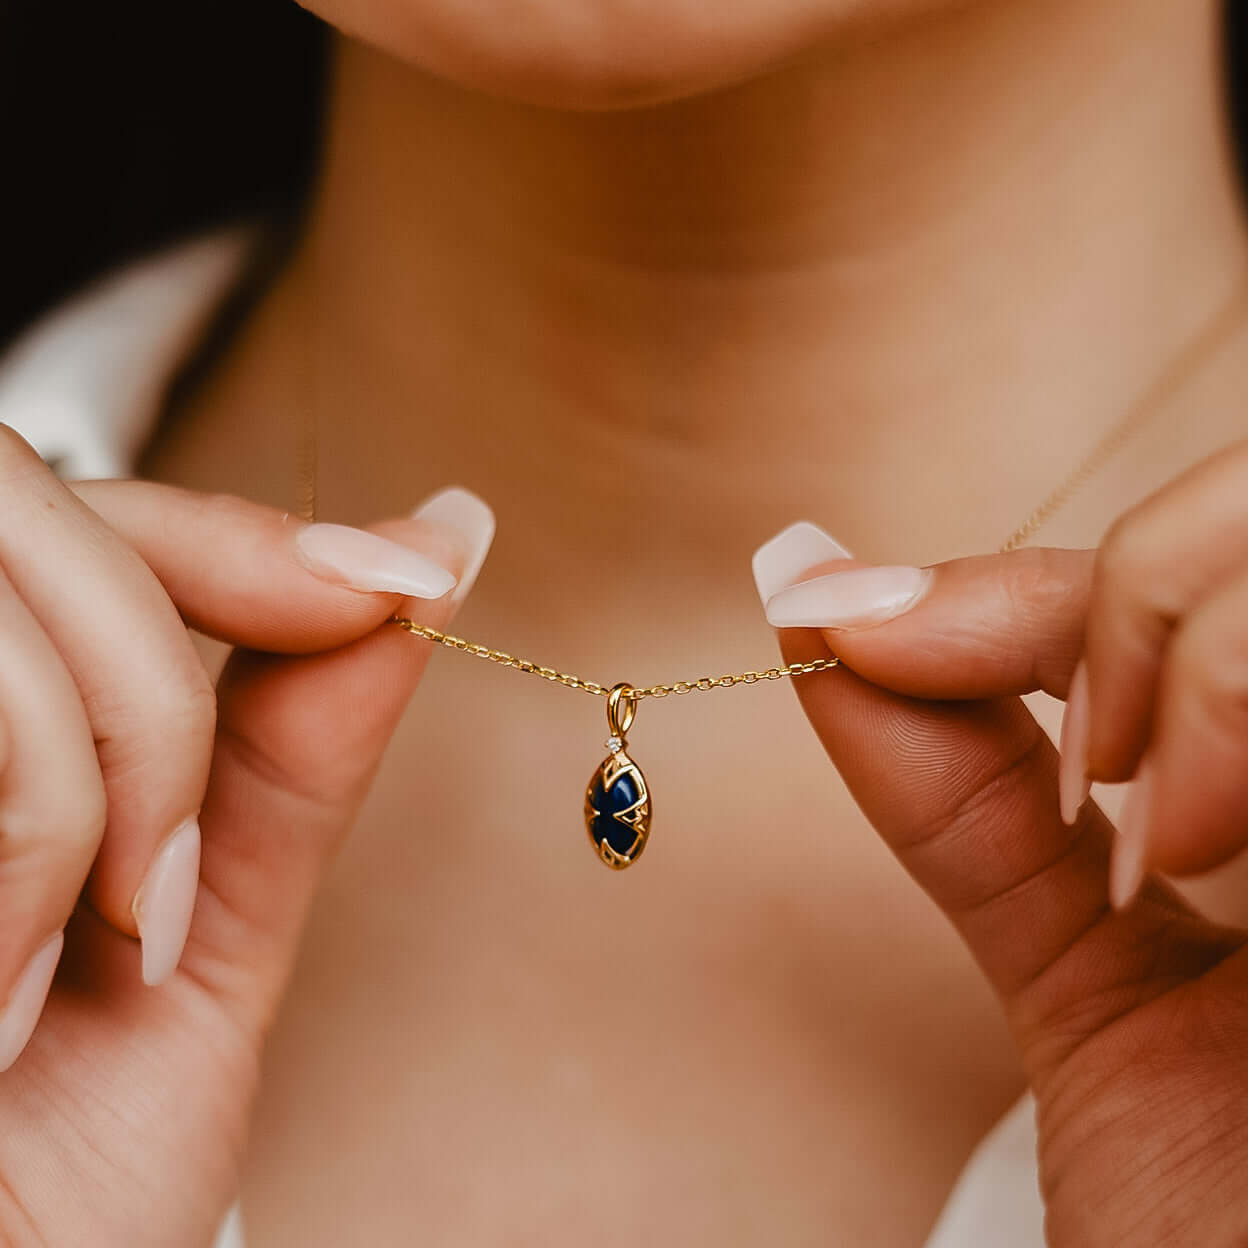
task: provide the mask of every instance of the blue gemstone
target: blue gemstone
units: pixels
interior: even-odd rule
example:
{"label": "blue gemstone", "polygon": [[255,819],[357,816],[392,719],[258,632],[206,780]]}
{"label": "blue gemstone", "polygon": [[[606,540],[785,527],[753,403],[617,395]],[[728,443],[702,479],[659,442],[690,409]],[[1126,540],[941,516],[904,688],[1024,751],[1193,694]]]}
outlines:
{"label": "blue gemstone", "polygon": [[591,821],[592,836],[596,843],[605,842],[618,853],[626,856],[637,841],[637,829],[614,816],[635,806],[640,797],[640,790],[632,773],[623,773],[617,777],[609,789],[604,792],[601,771],[595,777],[591,787],[590,800],[596,813]]}
{"label": "blue gemstone", "polygon": [[613,850],[622,855],[627,855],[632,848],[637,838],[636,829],[612,816],[596,815],[592,821],[593,837],[596,843],[601,844],[604,840]]}
{"label": "blue gemstone", "polygon": [[636,804],[640,795],[634,776],[630,771],[619,775],[606,795],[606,805],[599,808],[605,813],[618,813],[628,809]]}

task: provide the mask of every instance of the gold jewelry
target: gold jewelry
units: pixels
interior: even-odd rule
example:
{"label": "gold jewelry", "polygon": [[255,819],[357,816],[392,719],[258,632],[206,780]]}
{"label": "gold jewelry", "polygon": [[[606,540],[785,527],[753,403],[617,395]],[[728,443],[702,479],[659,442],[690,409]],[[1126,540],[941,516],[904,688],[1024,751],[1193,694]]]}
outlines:
{"label": "gold jewelry", "polygon": [[601,860],[614,869],[624,869],[639,858],[647,843],[651,816],[651,799],[643,773],[627,753],[626,733],[633,720],[636,706],[635,693],[625,682],[614,686],[608,695],[607,715],[610,734],[605,743],[610,753],[594,774],[586,792],[585,819],[590,841]]}
{"label": "gold jewelry", "polygon": [[[613,869],[624,869],[638,860],[648,840],[652,811],[651,795],[641,769],[627,753],[626,735],[641,700],[802,676],[828,670],[840,664],[836,656],[713,677],[644,686],[621,682],[610,686],[534,662],[397,615],[390,620],[413,635],[445,647],[607,699],[608,755],[594,773],[585,796],[585,819],[588,835],[598,857]],[[996,550],[1006,554],[1023,546],[1064,506],[1191,377],[1228,337],[1248,308],[1248,281],[1240,282],[1231,296],[1172,359],[1153,383],[1085,455],[1055,489],[1046,496]],[[317,443],[315,425],[309,414],[302,423],[297,469],[301,517],[313,522],[317,517]]]}

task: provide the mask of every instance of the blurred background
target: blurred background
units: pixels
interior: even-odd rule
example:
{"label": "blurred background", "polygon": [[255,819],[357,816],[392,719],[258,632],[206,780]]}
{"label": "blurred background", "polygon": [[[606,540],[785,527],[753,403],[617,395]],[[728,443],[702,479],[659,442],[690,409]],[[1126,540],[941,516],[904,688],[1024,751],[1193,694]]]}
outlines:
{"label": "blurred background", "polygon": [[157,0],[123,0],[97,5],[38,0],[0,0],[0,120],[4,168],[0,198],[0,236],[4,241],[3,283],[0,292],[0,344],[22,325],[103,268],[207,225],[260,216],[293,223],[315,165],[327,58],[327,28],[289,0],[222,0],[202,7]]}

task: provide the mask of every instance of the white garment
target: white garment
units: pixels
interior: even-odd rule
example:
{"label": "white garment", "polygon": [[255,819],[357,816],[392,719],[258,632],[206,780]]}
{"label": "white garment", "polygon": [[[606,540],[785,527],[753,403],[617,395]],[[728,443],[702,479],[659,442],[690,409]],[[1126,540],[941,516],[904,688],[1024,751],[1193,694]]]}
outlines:
{"label": "white garment", "polygon": [[[219,301],[236,280],[252,234],[236,230],[205,236],[134,265],[84,291],[28,330],[0,360],[0,421],[17,429],[67,479],[124,475],[132,471],[161,408],[168,381],[203,332]],[[965,1168],[924,1248],[1044,1248],[1042,1204],[1037,1184],[1033,1101],[1026,1095],[985,1138]],[[241,1224],[234,1209],[223,1227],[217,1248],[242,1248]]]}

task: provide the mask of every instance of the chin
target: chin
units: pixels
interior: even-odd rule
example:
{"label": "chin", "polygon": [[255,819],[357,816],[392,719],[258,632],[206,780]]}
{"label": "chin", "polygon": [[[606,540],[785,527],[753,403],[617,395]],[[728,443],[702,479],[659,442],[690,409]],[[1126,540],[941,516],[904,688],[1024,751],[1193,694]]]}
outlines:
{"label": "chin", "polygon": [[727,87],[815,53],[831,41],[863,36],[904,16],[935,7],[951,7],[956,0],[301,0],[305,5],[343,33],[436,76],[495,95],[544,106],[599,111],[642,107]]}

